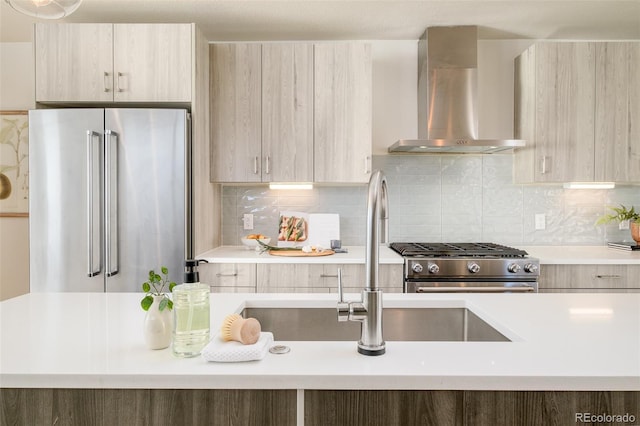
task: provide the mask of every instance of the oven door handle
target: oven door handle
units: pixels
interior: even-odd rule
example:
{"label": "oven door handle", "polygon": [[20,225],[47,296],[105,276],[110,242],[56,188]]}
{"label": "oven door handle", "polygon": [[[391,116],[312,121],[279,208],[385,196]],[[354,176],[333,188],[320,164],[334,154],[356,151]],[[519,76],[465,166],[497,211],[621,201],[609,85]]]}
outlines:
{"label": "oven door handle", "polygon": [[416,293],[431,293],[454,292],[488,293],[509,292],[533,292],[535,291],[534,287],[528,286],[511,287],[503,286],[479,286],[477,287],[416,287]]}

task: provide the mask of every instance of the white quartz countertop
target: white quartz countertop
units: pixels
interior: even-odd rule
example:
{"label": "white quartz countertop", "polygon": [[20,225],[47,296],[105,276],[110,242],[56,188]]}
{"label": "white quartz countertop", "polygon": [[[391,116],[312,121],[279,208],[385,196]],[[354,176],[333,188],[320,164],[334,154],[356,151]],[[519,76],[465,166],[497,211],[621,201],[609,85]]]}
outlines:
{"label": "white quartz countertop", "polygon": [[[345,246],[347,253],[337,253],[327,256],[288,257],[271,255],[267,253],[261,253],[243,246],[220,246],[197,256],[198,259],[204,259],[211,263],[275,263],[286,264],[291,263],[348,264],[365,264],[365,246]],[[381,245],[379,249],[379,264],[403,264],[403,258],[394,251],[387,247]]]}
{"label": "white quartz countertop", "polygon": [[523,249],[531,256],[539,259],[541,264],[617,264],[640,265],[640,251],[629,251],[611,248],[603,246],[519,246],[517,248]]}
{"label": "white quartz countertop", "polygon": [[[617,264],[640,265],[640,251],[634,252],[610,248],[606,246],[520,246],[514,245],[514,247],[525,250],[532,257],[538,258],[541,264]],[[266,253],[260,254],[243,246],[221,246],[201,254],[197,258],[206,260],[212,263],[313,263],[364,264],[365,254],[365,246],[347,246],[348,253],[338,253],[329,256],[311,257],[289,257],[273,256]],[[379,253],[381,264],[403,264],[403,258],[391,249],[381,245]]]}
{"label": "white quartz countertop", "polygon": [[[150,350],[144,346],[142,332],[144,314],[139,305],[141,293],[33,293],[0,302],[0,387],[138,388],[388,389],[533,390],[640,390],[640,294],[457,294],[453,295],[385,294],[385,307],[467,307],[513,341],[509,342],[408,342],[388,341],[386,355],[371,357],[357,354],[356,342],[276,342],[290,346],[291,351],[284,355],[268,354],[263,360],[240,363],[208,363],[200,357],[180,359],[173,356],[170,349]],[[212,330],[217,330],[225,316],[246,306],[335,306],[335,294],[211,294]],[[358,295],[348,294],[346,299],[351,300]]]}

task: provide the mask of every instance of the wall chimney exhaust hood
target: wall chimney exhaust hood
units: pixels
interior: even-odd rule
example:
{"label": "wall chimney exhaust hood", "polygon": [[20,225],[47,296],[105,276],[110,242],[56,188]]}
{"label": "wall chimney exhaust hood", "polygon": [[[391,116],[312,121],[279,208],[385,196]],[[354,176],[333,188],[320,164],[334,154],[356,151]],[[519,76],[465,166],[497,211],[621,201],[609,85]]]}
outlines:
{"label": "wall chimney exhaust hood", "polygon": [[524,140],[506,139],[478,139],[477,96],[477,26],[472,26],[428,27],[418,42],[418,140],[399,140],[387,150],[391,153],[493,153],[525,146]]}

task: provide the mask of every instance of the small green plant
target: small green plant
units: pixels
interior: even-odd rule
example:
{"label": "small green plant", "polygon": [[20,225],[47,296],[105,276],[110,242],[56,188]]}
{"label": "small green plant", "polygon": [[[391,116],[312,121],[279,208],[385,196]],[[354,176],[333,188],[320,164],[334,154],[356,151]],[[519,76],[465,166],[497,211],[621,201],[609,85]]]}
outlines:
{"label": "small green plant", "polygon": [[143,310],[148,311],[153,302],[153,296],[163,296],[158,308],[161,311],[167,308],[171,310],[173,306],[173,302],[165,291],[165,287],[167,286],[170,293],[177,284],[174,282],[169,282],[168,275],[168,267],[161,267],[161,272],[164,276],[163,278],[153,270],[149,271],[148,281],[144,282],[142,285],[142,290],[146,293],[144,298],[141,301],[141,306]]}
{"label": "small green plant", "polygon": [[607,214],[601,217],[596,221],[596,225],[600,225],[612,222],[620,222],[628,220],[634,222],[640,222],[640,213],[635,211],[633,205],[630,209],[621,204],[620,207],[608,207],[616,214]]}

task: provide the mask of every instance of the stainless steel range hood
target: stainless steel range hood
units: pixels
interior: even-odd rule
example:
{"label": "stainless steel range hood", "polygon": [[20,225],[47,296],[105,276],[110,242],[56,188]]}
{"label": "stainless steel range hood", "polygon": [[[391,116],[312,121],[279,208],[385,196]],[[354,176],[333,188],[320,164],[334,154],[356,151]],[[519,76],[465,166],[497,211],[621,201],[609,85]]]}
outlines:
{"label": "stainless steel range hood", "polygon": [[418,140],[399,140],[387,150],[392,153],[492,153],[524,146],[524,140],[504,139],[478,139],[477,96],[477,26],[454,26],[452,27],[432,27],[427,29],[418,42]]}

